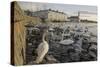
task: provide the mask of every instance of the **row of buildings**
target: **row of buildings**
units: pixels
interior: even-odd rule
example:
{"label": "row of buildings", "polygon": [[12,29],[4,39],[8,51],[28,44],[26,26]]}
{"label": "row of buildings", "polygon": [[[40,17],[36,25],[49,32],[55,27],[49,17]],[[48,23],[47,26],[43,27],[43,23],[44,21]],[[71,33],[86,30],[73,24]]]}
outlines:
{"label": "row of buildings", "polygon": [[45,21],[58,22],[64,22],[68,21],[73,22],[80,22],[81,21],[85,22],[89,21],[92,22],[90,21],[96,22],[97,18],[96,20],[97,16],[96,14],[88,13],[84,13],[78,12],[78,15],[74,16],[67,17],[69,16],[66,14],[67,13],[57,11],[55,10],[48,9],[46,10],[42,10],[28,13],[30,12],[26,11],[25,12],[26,14],[31,16],[35,16],[40,18]]}
{"label": "row of buildings", "polygon": [[53,10],[49,9],[47,10],[42,10],[34,12],[31,13],[31,16],[37,16],[46,21],[52,21],[56,22],[63,21],[67,21],[67,15],[65,13]]}

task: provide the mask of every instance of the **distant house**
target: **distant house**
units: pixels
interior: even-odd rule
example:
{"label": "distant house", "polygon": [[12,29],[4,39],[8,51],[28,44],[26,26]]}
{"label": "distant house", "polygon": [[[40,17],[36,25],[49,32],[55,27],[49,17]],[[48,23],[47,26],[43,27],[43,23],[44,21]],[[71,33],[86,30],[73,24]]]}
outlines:
{"label": "distant house", "polygon": [[47,10],[42,10],[34,12],[32,12],[32,16],[37,16],[41,18],[41,19],[45,19],[45,21],[52,21],[56,22],[61,21],[67,21],[67,15],[65,13],[53,10],[49,9]]}
{"label": "distant house", "polygon": [[67,18],[72,22],[79,22],[79,17],[77,16],[72,16]]}

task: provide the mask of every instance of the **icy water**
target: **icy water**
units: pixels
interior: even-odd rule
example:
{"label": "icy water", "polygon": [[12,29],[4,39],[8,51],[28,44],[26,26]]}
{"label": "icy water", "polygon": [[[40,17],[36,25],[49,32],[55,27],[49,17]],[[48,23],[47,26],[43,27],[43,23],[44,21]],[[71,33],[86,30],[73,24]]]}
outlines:
{"label": "icy water", "polygon": [[51,21],[50,26],[52,27],[56,27],[67,28],[69,26],[73,28],[77,25],[77,27],[79,27],[80,29],[80,27],[84,29],[86,27],[87,27],[89,31],[96,35],[97,35],[97,23],[92,23],[84,22],[86,23],[80,22],[81,23],[75,22],[62,22],[52,23]]}

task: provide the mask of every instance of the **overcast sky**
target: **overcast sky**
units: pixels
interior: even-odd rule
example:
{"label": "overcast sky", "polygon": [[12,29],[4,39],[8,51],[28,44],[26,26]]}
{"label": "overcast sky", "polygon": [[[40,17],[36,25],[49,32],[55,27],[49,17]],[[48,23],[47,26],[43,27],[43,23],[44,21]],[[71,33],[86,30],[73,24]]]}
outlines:
{"label": "overcast sky", "polygon": [[27,10],[35,11],[48,9],[57,10],[61,12],[63,12],[67,14],[69,16],[73,15],[77,15],[78,11],[84,11],[90,13],[94,14],[92,15],[97,15],[97,7],[95,6],[82,5],[78,5],[66,4],[60,4],[48,3],[44,3],[30,2],[25,2],[22,1],[18,2],[18,3],[22,9]]}

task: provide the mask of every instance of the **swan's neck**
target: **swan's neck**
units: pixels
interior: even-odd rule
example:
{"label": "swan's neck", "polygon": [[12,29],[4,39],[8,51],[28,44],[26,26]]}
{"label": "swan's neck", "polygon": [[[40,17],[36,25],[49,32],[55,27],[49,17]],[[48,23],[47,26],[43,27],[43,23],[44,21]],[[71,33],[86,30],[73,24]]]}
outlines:
{"label": "swan's neck", "polygon": [[44,33],[42,39],[43,42],[47,40],[45,40],[46,34],[46,33]]}

